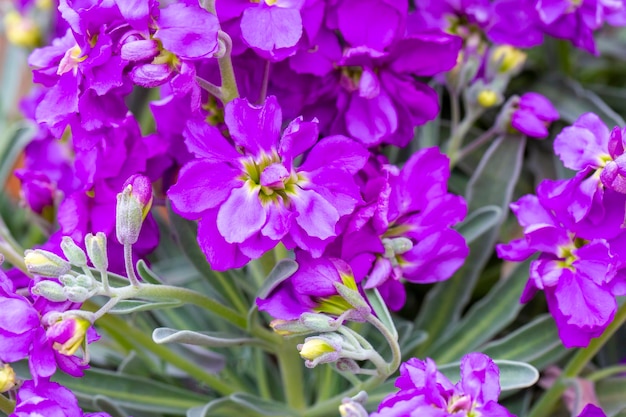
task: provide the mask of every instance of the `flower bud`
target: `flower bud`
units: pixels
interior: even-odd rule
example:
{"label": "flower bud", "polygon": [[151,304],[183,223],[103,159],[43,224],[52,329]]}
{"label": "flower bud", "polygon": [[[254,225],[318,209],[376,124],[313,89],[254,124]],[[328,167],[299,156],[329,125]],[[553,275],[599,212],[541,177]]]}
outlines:
{"label": "flower bud", "polygon": [[51,252],[39,249],[34,250],[26,250],[24,259],[27,268],[30,273],[50,277],[57,277],[70,271],[71,267],[70,263],[55,254]]}
{"label": "flower bud", "polygon": [[87,265],[87,261],[85,253],[73,240],[70,236],[64,236],[60,246],[65,256],[71,264],[76,265],[74,266],[82,267]]}
{"label": "flower bud", "polygon": [[108,269],[107,245],[106,236],[103,232],[98,232],[95,236],[90,233],[85,236],[85,244],[88,256],[95,268],[99,270],[104,271]]}
{"label": "flower bud", "polygon": [[275,319],[270,323],[270,327],[278,334],[282,336],[291,336],[302,335],[312,333],[312,331],[301,323],[299,320],[289,320]]}
{"label": "flower bud", "polygon": [[52,324],[46,331],[46,335],[52,343],[54,349],[60,353],[67,356],[71,356],[84,344],[87,331],[91,325],[89,321],[81,317],[70,317],[68,318],[64,318]]}
{"label": "flower bud", "polygon": [[55,281],[44,280],[37,283],[33,286],[31,290],[32,294],[41,296],[50,301],[57,302],[62,302],[67,300],[68,298],[65,293],[64,287]]}
{"label": "flower bud", "polygon": [[21,47],[32,48],[38,46],[41,40],[41,36],[40,31],[33,20],[23,16],[18,12],[14,10],[5,14],[4,21],[7,39],[13,44]]}
{"label": "flower bud", "polygon": [[13,388],[16,384],[16,375],[14,371],[11,366],[7,364],[3,364],[0,368],[0,393],[6,392]]}
{"label": "flower bud", "polygon": [[151,184],[148,178],[139,174],[135,174],[126,181],[123,191],[117,195],[116,224],[116,235],[119,242],[124,245],[133,244],[137,241],[143,221],[150,210],[153,198]]}
{"label": "flower bud", "polygon": [[496,47],[492,50],[490,60],[490,66],[494,69],[493,73],[506,73],[512,75],[516,75],[522,68],[526,60],[527,55],[524,52],[509,45],[504,45]]}
{"label": "flower bud", "polygon": [[339,327],[335,319],[324,314],[314,313],[310,313],[306,312],[301,314],[299,321],[307,328],[313,331],[318,332],[324,332],[335,331]]}
{"label": "flower bud", "polygon": [[78,286],[71,287],[65,287],[64,292],[68,300],[75,303],[82,303],[91,297],[92,294],[86,288]]}
{"label": "flower bud", "polygon": [[341,348],[343,338],[337,334],[333,333],[328,333],[323,335],[310,337],[306,338],[304,344],[297,345],[300,355],[305,361],[305,365],[311,369],[321,363],[329,363],[336,362],[340,357]]}
{"label": "flower bud", "polygon": [[369,415],[363,406],[367,401],[368,397],[364,391],[361,391],[355,396],[351,398],[344,398],[341,405],[339,407],[341,417],[367,417]]}
{"label": "flower bud", "polygon": [[489,108],[494,106],[499,103],[499,98],[497,93],[492,90],[486,89],[479,92],[477,97],[477,101],[479,105],[485,108]]}

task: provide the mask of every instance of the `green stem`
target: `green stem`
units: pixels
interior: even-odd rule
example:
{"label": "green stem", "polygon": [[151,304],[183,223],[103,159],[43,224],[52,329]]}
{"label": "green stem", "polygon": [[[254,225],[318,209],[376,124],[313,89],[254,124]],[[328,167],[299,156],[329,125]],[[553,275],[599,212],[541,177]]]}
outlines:
{"label": "green stem", "polygon": [[227,278],[224,274],[218,271],[211,271],[214,276],[215,277],[229,302],[242,314],[246,314],[248,310],[248,307],[243,300],[240,292],[232,280]]}
{"label": "green stem", "polygon": [[392,361],[388,365],[388,369],[386,375],[383,377],[386,378],[397,370],[401,362],[402,355],[397,339],[387,328],[379,319],[372,315],[366,320],[375,327],[384,336],[390,347],[392,352]]}
{"label": "green stem", "polygon": [[326,400],[331,397],[332,394],[335,390],[337,383],[336,373],[331,365],[327,365],[319,368],[320,378],[320,383],[317,384],[317,402],[321,401]]}
{"label": "green stem", "polygon": [[278,363],[283,384],[284,393],[287,404],[294,409],[299,410],[304,410],[306,406],[306,400],[304,395],[303,376],[303,362],[297,350],[294,342],[290,339],[284,339],[283,344],[277,355]]}
{"label": "green stem", "polygon": [[486,143],[493,138],[497,132],[497,130],[494,126],[486,131],[473,141],[459,151],[455,160],[454,163],[456,163],[466,157],[470,153],[477,149],[481,146]]}
{"label": "green stem", "polygon": [[474,123],[480,116],[482,112],[469,109],[466,115],[457,128],[452,131],[452,134],[449,140],[446,152],[450,159],[451,167],[458,161],[458,156],[459,150],[465,137]]}
{"label": "green stem", "polygon": [[563,381],[576,377],[593,358],[602,347],[621,326],[626,320],[626,303],[619,308],[613,321],[605,330],[601,336],[592,340],[587,347],[578,351],[569,362],[555,383],[546,391],[538,402],[533,407],[527,417],[545,417],[550,415],[555,405],[561,397],[567,386]]}
{"label": "green stem", "polygon": [[122,333],[127,335],[130,342],[136,347],[144,348],[160,358],[183,371],[187,372],[190,376],[210,387],[221,395],[226,396],[238,391],[238,387],[234,387],[232,383],[226,383],[216,376],[205,371],[195,363],[188,360],[164,346],[156,344],[150,336],[129,325],[121,318],[109,315],[106,315],[98,320],[98,325],[107,331],[111,330],[115,333]]}
{"label": "green stem", "polygon": [[174,299],[198,306],[216,314],[240,328],[246,329],[247,325],[247,321],[245,317],[232,309],[223,305],[212,298],[192,290],[184,288],[166,285],[156,285],[147,283],[143,283],[138,287],[128,286],[126,287],[113,289],[114,294],[121,299],[139,298],[156,299]]}
{"label": "green stem", "polygon": [[221,100],[225,107],[225,105],[239,96],[238,90],[231,58],[232,41],[229,35],[220,30],[218,33],[218,37],[220,41],[224,42],[225,48],[225,52],[222,57],[217,58],[220,71],[222,84],[220,85],[222,96]]}
{"label": "green stem", "polygon": [[27,275],[30,276],[30,273],[26,267],[23,256],[18,253],[10,244],[5,241],[0,241],[0,252],[6,261],[7,261],[15,267],[19,269]]}
{"label": "green stem", "polygon": [[267,362],[264,352],[258,349],[254,351],[255,356],[255,360],[256,364],[255,369],[256,380],[255,381],[258,386],[258,390],[260,397],[268,400],[272,400],[272,395],[268,379],[266,366]]}
{"label": "green stem", "polygon": [[132,244],[124,244],[124,251],[125,267],[128,278],[130,282],[133,287],[138,287],[140,285],[134,270],[132,252]]}
{"label": "green stem", "polygon": [[4,395],[0,394],[0,411],[1,411],[7,415],[8,415],[12,414],[15,408],[15,401],[13,401],[4,396]]}

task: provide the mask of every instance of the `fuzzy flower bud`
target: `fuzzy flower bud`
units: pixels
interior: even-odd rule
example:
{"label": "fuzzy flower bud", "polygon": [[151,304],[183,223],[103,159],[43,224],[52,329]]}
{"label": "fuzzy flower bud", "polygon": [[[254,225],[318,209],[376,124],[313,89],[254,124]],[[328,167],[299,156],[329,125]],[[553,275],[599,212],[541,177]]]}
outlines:
{"label": "fuzzy flower bud", "polygon": [[341,405],[339,406],[339,410],[341,417],[368,417],[368,413],[363,406],[367,401],[368,396],[363,390],[355,396],[351,398],[344,398]]}
{"label": "fuzzy flower bud", "polygon": [[68,236],[63,236],[60,246],[65,256],[71,264],[76,265],[74,266],[82,267],[87,265],[87,259],[84,251],[74,242],[72,238]]}
{"label": "fuzzy flower bud", "polygon": [[305,343],[297,345],[297,347],[301,357],[305,360],[305,365],[311,369],[321,363],[330,363],[335,362],[339,359],[342,348],[342,337],[337,334],[330,333],[322,335],[309,337],[305,339]]}
{"label": "fuzzy flower bud", "polygon": [[139,174],[135,174],[128,179],[124,185],[123,191],[117,195],[116,224],[116,235],[119,242],[125,245],[129,244],[133,244],[137,241],[143,221],[147,215],[151,207],[153,197],[151,184],[148,178]]}
{"label": "fuzzy flower bud", "polygon": [[3,364],[0,368],[0,393],[6,392],[13,388],[16,384],[16,375],[14,371],[11,366],[7,364]]}
{"label": "fuzzy flower bud", "polygon": [[33,286],[31,290],[32,294],[41,296],[50,301],[57,302],[62,302],[68,299],[63,287],[58,282],[45,280],[39,282]]}
{"label": "fuzzy flower bud", "polygon": [[26,250],[24,258],[27,269],[30,273],[50,277],[57,277],[66,273],[71,269],[70,263],[55,254],[51,252],[39,249],[34,250]]}
{"label": "fuzzy flower bud", "polygon": [[501,45],[492,50],[490,64],[496,73],[515,75],[521,70],[526,60],[527,55],[524,52],[509,45]]}
{"label": "fuzzy flower bud", "polygon": [[106,236],[103,232],[98,232],[95,236],[90,233],[85,236],[85,244],[89,258],[96,269],[103,271],[107,270],[108,266],[107,247]]}
{"label": "fuzzy flower bud", "polygon": [[88,320],[80,317],[71,317],[61,319],[53,323],[46,331],[46,335],[53,344],[53,348],[63,355],[70,356],[74,354],[85,342],[86,334],[91,324]]}

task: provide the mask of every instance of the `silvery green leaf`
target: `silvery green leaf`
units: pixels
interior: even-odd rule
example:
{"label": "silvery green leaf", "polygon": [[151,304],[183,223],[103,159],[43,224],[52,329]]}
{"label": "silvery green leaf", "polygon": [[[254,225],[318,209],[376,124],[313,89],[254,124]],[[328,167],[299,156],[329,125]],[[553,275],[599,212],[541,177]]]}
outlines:
{"label": "silvery green leaf", "polygon": [[235,346],[255,343],[256,339],[244,337],[233,337],[233,335],[216,332],[197,332],[189,330],[178,330],[161,327],[154,330],[152,334],[153,339],[157,344],[175,343],[179,343],[215,347],[222,347]]}

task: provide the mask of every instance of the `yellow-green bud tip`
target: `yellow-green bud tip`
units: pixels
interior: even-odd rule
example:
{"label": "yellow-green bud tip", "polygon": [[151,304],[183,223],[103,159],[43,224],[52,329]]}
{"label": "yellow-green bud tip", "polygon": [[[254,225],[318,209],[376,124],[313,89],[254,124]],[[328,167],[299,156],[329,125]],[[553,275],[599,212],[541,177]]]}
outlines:
{"label": "yellow-green bud tip", "polygon": [[524,52],[509,45],[498,46],[493,52],[491,58],[494,63],[499,63],[498,72],[505,73],[521,67],[525,62],[527,56]]}
{"label": "yellow-green bud tip", "polygon": [[7,364],[3,364],[0,368],[0,393],[6,392],[11,389],[16,385],[16,375],[14,371],[11,366]]}
{"label": "yellow-green bud tip", "polygon": [[497,93],[492,90],[487,89],[480,92],[477,97],[477,101],[482,107],[487,108],[492,107],[498,103],[499,99]]}
{"label": "yellow-green bud tip", "polygon": [[335,351],[335,348],[325,341],[320,339],[310,339],[303,344],[299,346],[300,356],[304,359],[309,360],[313,360],[325,354],[330,353]]}

